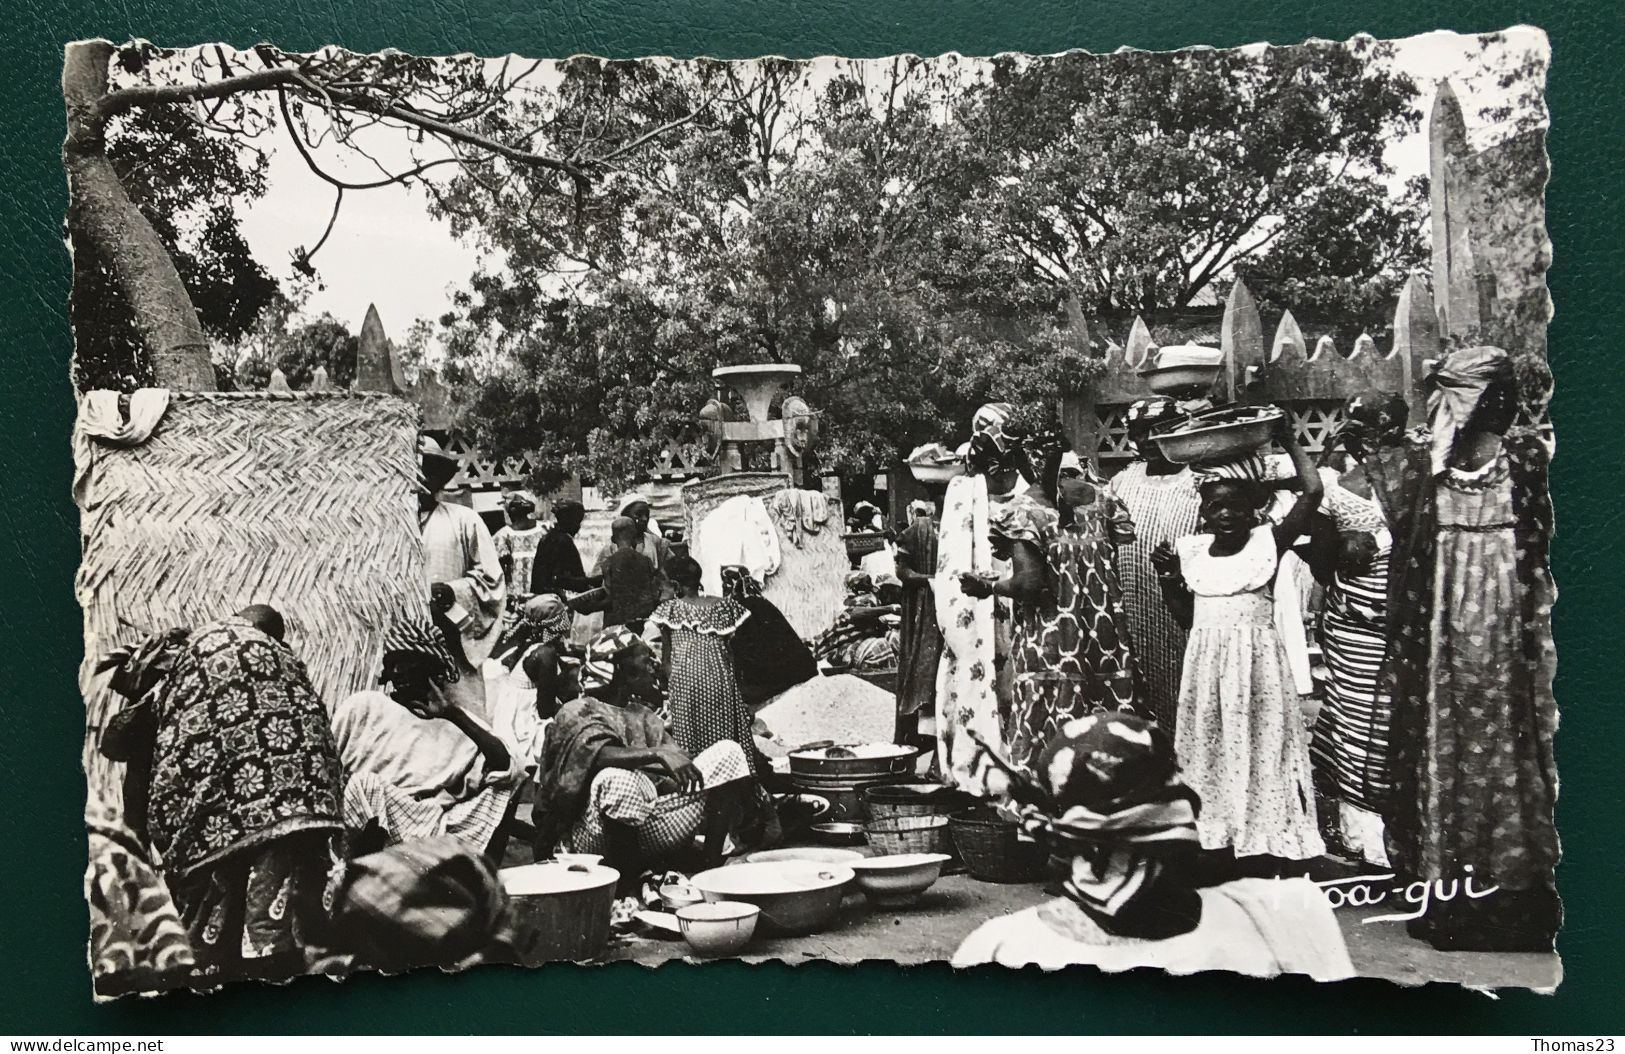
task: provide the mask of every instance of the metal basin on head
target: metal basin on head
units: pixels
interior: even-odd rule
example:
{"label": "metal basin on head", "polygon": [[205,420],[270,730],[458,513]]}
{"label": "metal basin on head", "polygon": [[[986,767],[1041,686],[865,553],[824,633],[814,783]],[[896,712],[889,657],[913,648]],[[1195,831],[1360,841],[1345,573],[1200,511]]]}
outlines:
{"label": "metal basin on head", "polygon": [[792,364],[752,364],[717,368],[713,372],[713,377],[726,383],[739,393],[745,404],[749,420],[757,422],[767,421],[772,399],[787,387],[791,380],[802,373],[801,366]]}

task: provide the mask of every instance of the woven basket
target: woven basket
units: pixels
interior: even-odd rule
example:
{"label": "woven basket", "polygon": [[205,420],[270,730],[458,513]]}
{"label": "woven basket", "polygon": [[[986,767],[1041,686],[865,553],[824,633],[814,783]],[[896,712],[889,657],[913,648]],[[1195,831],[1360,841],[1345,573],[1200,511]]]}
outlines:
{"label": "woven basket", "polygon": [[952,856],[952,845],[948,830],[949,818],[944,816],[897,816],[887,819],[870,821],[865,827],[868,843],[882,855],[895,855],[917,853],[941,853]]}
{"label": "woven basket", "polygon": [[1046,854],[1034,843],[1022,841],[1018,824],[978,809],[956,814],[949,819],[948,830],[958,854],[974,878],[987,882],[1010,883],[1035,881],[1043,876]]}

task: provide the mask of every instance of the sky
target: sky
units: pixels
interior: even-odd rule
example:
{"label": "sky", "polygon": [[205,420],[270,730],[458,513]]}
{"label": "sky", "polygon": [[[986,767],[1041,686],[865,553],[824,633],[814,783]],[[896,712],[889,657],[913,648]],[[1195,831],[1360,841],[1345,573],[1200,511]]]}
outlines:
{"label": "sky", "polygon": [[[315,259],[323,287],[314,292],[307,305],[308,314],[329,313],[358,332],[369,305],[377,305],[387,335],[399,342],[417,318],[433,319],[448,310],[452,292],[475,272],[482,255],[476,244],[453,237],[445,222],[428,217],[422,190],[394,187],[347,193],[332,233]],[[334,199],[333,189],[310,172],[283,137],[270,146],[267,195],[249,205],[241,217],[242,228],[254,255],[281,281],[292,278],[291,258],[295,248],[315,245],[329,221]],[[1466,84],[1466,74],[1482,65],[1477,37],[1438,31],[1398,41],[1392,65],[1411,75],[1422,93],[1417,103],[1424,116],[1430,111],[1437,83],[1450,78],[1461,101],[1472,145],[1480,148],[1497,140],[1504,132],[1480,119],[1479,110],[1503,102],[1503,93],[1481,76]],[[1415,133],[1394,141],[1387,152],[1397,183],[1428,170],[1426,120]],[[340,177],[376,178],[377,170],[364,162],[347,164],[337,150],[317,151],[324,165]],[[1543,34],[1526,28],[1508,32],[1506,48],[1547,47]],[[385,164],[406,158],[397,135],[371,144],[372,150]],[[546,62],[530,83],[557,83],[557,66]]]}

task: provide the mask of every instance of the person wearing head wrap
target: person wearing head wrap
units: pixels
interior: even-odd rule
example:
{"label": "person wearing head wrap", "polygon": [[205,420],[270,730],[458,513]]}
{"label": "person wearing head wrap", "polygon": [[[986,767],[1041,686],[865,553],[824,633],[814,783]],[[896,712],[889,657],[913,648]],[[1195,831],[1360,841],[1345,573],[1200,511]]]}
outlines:
{"label": "person wearing head wrap", "polygon": [[535,813],[538,859],[556,849],[602,854],[622,873],[624,886],[634,888],[644,867],[667,860],[703,832],[705,867],[719,863],[727,835],[738,832],[756,793],[746,753],[738,743],[724,738],[692,756],[681,748],[658,713],[649,706],[659,698],[659,667],[651,648],[625,626],[603,630],[590,642],[580,676],[582,696],[562,707],[547,733],[538,774],[538,799]]}
{"label": "person wearing head wrap", "polygon": [[762,595],[762,587],[743,565],[730,565],[720,569],[723,595],[736,601],[749,613],[749,618],[739,626],[731,639],[731,649],[737,678],[745,706],[753,712],[784,693],[818,676],[818,667],[812,652],[777,606]]}
{"label": "person wearing head wrap", "polygon": [[535,555],[546,532],[535,518],[537,505],[535,497],[525,491],[512,491],[503,496],[503,505],[508,523],[497,531],[493,540],[505,578],[509,610],[517,617],[517,611],[531,594]]}
{"label": "person wearing head wrap", "polygon": [[990,519],[993,547],[1010,559],[1012,573],[992,583],[976,575],[963,575],[960,588],[970,596],[1002,596],[1012,601],[1013,704],[1004,739],[1017,766],[1029,766],[1062,723],[1097,709],[1131,710],[1144,703],[1127,632],[1113,546],[1132,537],[1132,527],[1098,482],[1080,476],[1061,480],[1059,466],[1068,446],[1056,428],[1041,425],[1012,430],[1012,450],[1025,475],[1038,481],[1038,486],[1003,505]]}
{"label": "person wearing head wrap", "polygon": [[456,837],[440,836],[404,843],[348,861],[334,886],[329,955],[318,971],[336,974],[360,967],[395,972],[430,965],[459,969],[486,961],[510,961],[522,950],[520,925],[493,863]]}
{"label": "person wearing head wrap", "polygon": [[901,606],[882,599],[875,577],[864,571],[847,573],[845,580],[846,593],[840,610],[831,626],[815,639],[813,651],[816,659],[837,668],[859,672],[869,672],[894,669],[897,661],[897,633],[891,623],[901,616]]}
{"label": "person wearing head wrap", "polygon": [[1149,438],[1154,430],[1185,417],[1173,399],[1153,396],[1130,405],[1124,415],[1127,437],[1137,458],[1114,476],[1109,485],[1110,494],[1124,505],[1134,525],[1134,539],[1118,549],[1118,563],[1126,622],[1144,680],[1147,710],[1170,736],[1174,733],[1187,633],[1163,602],[1161,585],[1150,557],[1159,546],[1196,532],[1200,502],[1195,475],[1189,467],[1166,460],[1159,445]]}
{"label": "person wearing head wrap", "polygon": [[[632,548],[649,559],[663,577],[673,554],[671,544],[654,525],[652,506],[650,502],[640,497],[633,497],[622,505],[616,520],[624,518],[632,521],[635,526],[635,539]],[[594,565],[594,576],[603,576],[607,562],[621,548],[612,540],[601,550]]]}
{"label": "person wearing head wrap", "polygon": [[1388,866],[1380,811],[1391,790],[1393,756],[1391,699],[1380,677],[1388,648],[1388,585],[1392,539],[1382,506],[1360,460],[1366,453],[1404,443],[1408,405],[1398,393],[1370,391],[1353,395],[1344,405],[1344,421],[1333,441],[1355,457],[1351,468],[1343,473],[1321,468],[1325,495],[1311,556],[1317,578],[1327,586],[1318,633],[1324,659],[1324,702],[1312,729],[1311,752],[1317,786],[1329,799],[1320,816],[1331,845],[1377,866]]}
{"label": "person wearing head wrap", "polygon": [[1558,715],[1552,689],[1554,662],[1550,616],[1555,593],[1548,562],[1552,512],[1547,486],[1549,452],[1533,430],[1514,427],[1520,409],[1511,357],[1498,347],[1474,347],[1451,352],[1428,383],[1430,444],[1398,447],[1364,461],[1365,470],[1396,529],[1390,589],[1390,659],[1385,675],[1393,697],[1397,751],[1392,799],[1386,811],[1391,863],[1403,875],[1417,881],[1456,880],[1470,870],[1477,887],[1497,889],[1492,896],[1437,903],[1407,927],[1440,949],[1550,952],[1562,912],[1553,881],[1559,851],[1553,816],[1557,786],[1552,746]]}
{"label": "person wearing head wrap", "polygon": [[928,716],[935,713],[937,679],[944,644],[942,633],[938,625],[933,581],[938,559],[938,529],[933,502],[918,499],[909,504],[909,524],[897,540],[895,560],[897,575],[903,586],[899,632],[897,698],[898,742],[907,742],[917,734],[922,712]]}
{"label": "person wearing head wrap", "polygon": [[174,631],[112,663],[119,691],[140,693],[140,706],[150,707],[153,730],[146,824],[151,843],[162,859],[164,877],[191,942],[198,971],[206,977],[288,977],[305,971],[307,934],[320,930],[323,917],[321,898],[340,829],[341,768],[324,705],[301,662],[284,642],[263,631],[251,618],[238,615],[211,622],[185,635]]}
{"label": "person wearing head wrap", "polygon": [[344,825],[355,833],[382,837],[386,844],[449,835],[462,839],[478,852],[492,848],[512,803],[513,793],[524,767],[520,752],[479,717],[452,703],[449,688],[462,673],[440,629],[422,620],[402,619],[385,632],[380,683],[388,689],[355,692],[334,708],[333,731],[346,777],[343,793]]}
{"label": "person wearing head wrap", "polygon": [[1198,890],[1196,883],[1198,796],[1181,781],[1171,740],[1155,723],[1127,714],[1100,714],[1069,720],[1041,753],[1032,777],[1016,771],[1011,791],[1023,802],[1023,826],[1068,867],[1060,899],[983,924],[962,943],[952,960],[957,968],[989,963],[1056,969],[1080,963],[1112,972],[1140,967],[1160,968],[1177,975],[1218,969],[1260,977],[1297,972],[1324,981],[1354,976],[1345,942],[1327,899],[1310,879],[1244,879]]}
{"label": "person wearing head wrap", "polygon": [[472,508],[442,500],[440,493],[453,479],[459,463],[427,435],[419,439],[423,484],[419,507],[422,548],[431,612],[437,622],[452,629],[457,637],[453,652],[461,676],[449,685],[456,704],[474,715],[487,716],[483,679],[479,672],[501,637],[506,606],[506,578],[496,545],[482,519]]}

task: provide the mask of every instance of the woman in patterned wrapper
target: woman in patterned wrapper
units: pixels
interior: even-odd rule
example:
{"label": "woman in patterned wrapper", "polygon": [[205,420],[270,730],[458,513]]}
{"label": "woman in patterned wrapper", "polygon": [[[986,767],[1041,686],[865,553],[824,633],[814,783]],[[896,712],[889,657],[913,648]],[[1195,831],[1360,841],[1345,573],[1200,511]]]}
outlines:
{"label": "woman in patterned wrapper", "polygon": [[326,912],[322,901],[329,870],[339,857],[341,768],[326,710],[303,665],[284,642],[284,620],[273,608],[257,605],[189,632],[171,631],[162,644],[116,653],[103,668],[118,669],[117,680],[141,685],[140,698],[128,711],[149,713],[151,771],[145,822],[153,846],[162,856],[165,880],[191,944],[199,976],[210,981],[243,977],[284,978],[306,972],[307,950],[325,938]]}
{"label": "woman in patterned wrapper", "polygon": [[[1401,876],[1458,892],[1407,924],[1412,935],[1448,950],[1551,952],[1562,914],[1554,879],[1559,853],[1554,814],[1557,784],[1552,745],[1558,717],[1552,686],[1554,658],[1550,618],[1555,592],[1547,558],[1553,523],[1547,480],[1550,453],[1536,433],[1515,426],[1519,414],[1518,379],[1510,355],[1497,347],[1455,350],[1429,380],[1430,444],[1386,448],[1363,466],[1396,526],[1390,600],[1393,651],[1387,673],[1395,713],[1395,788],[1388,814],[1390,859]],[[1544,392],[1549,392],[1549,374],[1538,379]]]}
{"label": "woman in patterned wrapper", "polygon": [[1068,446],[1053,425],[1036,413],[1006,423],[1025,468],[1022,474],[1038,480],[1037,487],[1010,500],[991,517],[990,528],[995,550],[1008,554],[1012,573],[994,582],[971,573],[961,576],[960,589],[970,597],[1003,596],[1012,600],[1013,705],[1005,736],[1012,762],[1026,768],[1066,721],[1099,710],[1132,711],[1142,704],[1137,673],[1125,625],[1113,545],[1133,539],[1133,528],[1122,505],[1106,496],[1103,481],[1086,475],[1061,478],[1060,467]]}

